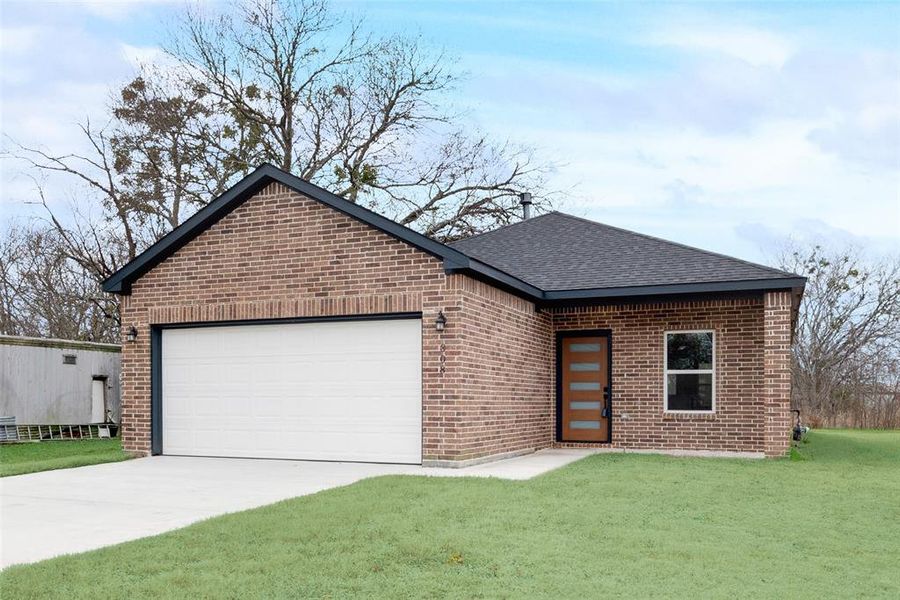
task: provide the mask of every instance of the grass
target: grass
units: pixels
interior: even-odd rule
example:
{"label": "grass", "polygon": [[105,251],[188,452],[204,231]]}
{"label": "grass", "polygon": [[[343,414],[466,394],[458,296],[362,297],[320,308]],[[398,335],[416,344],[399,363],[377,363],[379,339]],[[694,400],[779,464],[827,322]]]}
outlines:
{"label": "grass", "polygon": [[44,471],[126,460],[131,456],[123,451],[118,437],[112,439],[68,441],[47,441],[28,443],[4,444],[0,445],[0,477]]}
{"label": "grass", "polygon": [[816,431],[791,460],[763,461],[610,454],[594,456],[530,481],[389,476],[214,519],[156,537],[10,569],[0,574],[2,597],[255,598],[291,597],[300,598],[584,598],[607,597],[660,598],[900,598],[900,432]]}

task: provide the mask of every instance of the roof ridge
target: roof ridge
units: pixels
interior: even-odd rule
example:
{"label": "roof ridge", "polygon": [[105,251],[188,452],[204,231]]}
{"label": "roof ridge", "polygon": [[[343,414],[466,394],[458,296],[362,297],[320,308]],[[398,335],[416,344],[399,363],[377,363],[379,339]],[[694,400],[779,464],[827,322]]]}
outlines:
{"label": "roof ridge", "polygon": [[641,237],[647,239],[703,253],[708,255],[731,260],[747,265],[781,275],[791,277],[800,277],[800,275],[772,267],[729,255],[712,251],[682,243],[619,227],[562,212],[554,211],[562,216],[597,226],[607,227],[606,228]]}
{"label": "roof ridge", "polygon": [[530,218],[506,224],[491,230],[485,231],[448,243],[447,245],[452,246],[458,243],[467,241],[501,231],[504,231],[515,226],[543,218],[552,214],[564,214],[554,210],[534,216]]}

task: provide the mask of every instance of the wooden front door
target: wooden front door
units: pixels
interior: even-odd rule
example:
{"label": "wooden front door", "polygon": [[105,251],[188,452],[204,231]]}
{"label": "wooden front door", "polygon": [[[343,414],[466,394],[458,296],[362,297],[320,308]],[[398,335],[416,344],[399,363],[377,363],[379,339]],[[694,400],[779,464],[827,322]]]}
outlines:
{"label": "wooden front door", "polygon": [[610,332],[593,332],[561,332],[558,336],[558,399],[558,433],[560,441],[610,442],[611,389],[610,384]]}

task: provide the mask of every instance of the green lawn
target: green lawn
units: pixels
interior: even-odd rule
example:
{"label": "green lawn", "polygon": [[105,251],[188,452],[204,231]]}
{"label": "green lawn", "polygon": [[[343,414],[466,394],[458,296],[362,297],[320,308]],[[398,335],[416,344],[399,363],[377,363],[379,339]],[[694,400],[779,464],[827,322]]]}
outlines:
{"label": "green lawn", "polygon": [[803,460],[758,461],[611,454],[595,456],[527,482],[402,476],[384,477],[242,513],[216,518],[178,531],[101,550],[8,569],[0,575],[2,597],[253,598],[401,598],[405,597],[500,598],[542,597],[549,598],[819,598],[900,597],[900,432],[815,431],[801,451]]}
{"label": "green lawn", "polygon": [[0,477],[43,471],[127,460],[131,456],[122,450],[120,440],[115,439],[67,441],[49,441],[0,445]]}

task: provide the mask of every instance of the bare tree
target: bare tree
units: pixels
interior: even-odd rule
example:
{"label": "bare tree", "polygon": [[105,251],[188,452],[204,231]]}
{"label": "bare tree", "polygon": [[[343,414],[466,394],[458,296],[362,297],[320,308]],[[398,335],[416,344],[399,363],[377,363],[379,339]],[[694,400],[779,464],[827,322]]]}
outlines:
{"label": "bare tree", "polygon": [[126,259],[135,256],[138,251],[140,230],[135,218],[136,212],[132,198],[121,174],[115,168],[115,155],[108,132],[104,129],[96,130],[87,121],[78,127],[92,149],[92,154],[53,154],[40,148],[17,144],[18,151],[16,156],[27,163],[41,174],[60,173],[68,176],[91,196],[96,197],[103,210],[102,225],[90,221],[82,225],[77,224],[79,214],[75,216],[76,225],[70,228],[63,225],[62,221],[50,209],[40,183],[34,178],[36,192],[52,223],[58,230],[64,242],[70,246],[70,253],[76,261],[99,278],[107,276],[116,270],[119,263],[119,253],[107,247],[107,238],[102,232],[108,225],[117,233]]}
{"label": "bare tree", "polygon": [[24,335],[25,326],[22,307],[22,297],[19,290],[21,269],[19,265],[23,264],[26,251],[24,241],[18,227],[9,223],[0,239],[0,333],[7,335]]}
{"label": "bare tree", "polygon": [[156,71],[151,70],[127,84],[111,102],[111,121],[101,129],[95,129],[88,120],[80,128],[90,152],[57,154],[35,146],[17,145],[16,156],[42,174],[62,173],[77,184],[83,198],[96,200],[101,211],[88,210],[90,202],[74,203],[73,214],[62,216],[51,211],[39,183],[36,188],[50,221],[69,248],[73,259],[101,281],[173,228],[213,197],[222,193],[234,176],[246,173],[246,166],[235,159],[246,144],[243,133],[226,123],[216,112],[216,107],[178,79],[166,80]]}
{"label": "bare tree", "polygon": [[320,0],[250,0],[213,14],[199,7],[187,12],[168,47],[169,55],[179,63],[194,87],[226,107],[239,127],[253,132],[254,149],[244,149],[250,160],[267,161],[438,239],[457,239],[518,218],[517,192],[528,189],[540,201],[548,165],[537,165],[531,151],[505,142],[498,143],[467,134],[459,116],[443,106],[442,98],[459,79],[444,53],[427,51],[418,39],[398,36],[379,39],[363,34],[360,23],[339,19]]}
{"label": "bare tree", "polygon": [[141,216],[151,240],[157,239],[178,225],[181,221],[223,191],[235,175],[244,175],[251,168],[242,157],[246,148],[246,132],[235,129],[228,119],[224,119],[216,113],[220,106],[206,98],[204,93],[186,84],[178,74],[167,74],[148,67],[143,74],[124,86],[111,107],[114,120],[110,148],[115,160],[113,168],[122,178],[122,187],[128,190],[131,211]]}
{"label": "bare tree", "polygon": [[850,376],[839,388],[839,398],[843,402],[845,409],[839,417],[839,424],[860,428],[876,428],[883,429],[900,427],[900,358],[899,339],[892,343],[882,344],[854,358]]}
{"label": "bare tree", "polygon": [[115,305],[109,302],[100,291],[96,279],[69,260],[65,247],[54,228],[33,224],[29,226],[13,223],[6,228],[0,241],[0,332],[10,335],[43,336],[92,341],[114,341],[118,324],[114,316]]}
{"label": "bare tree", "polygon": [[[52,209],[57,203],[48,202],[42,183],[35,177],[35,195],[45,209],[46,224],[52,229],[57,251],[64,255],[68,268],[93,280],[92,298],[95,305],[115,322],[118,318],[117,299],[102,292],[97,285],[177,225],[212,197],[224,191],[232,177],[243,172],[236,158],[244,142],[244,133],[232,127],[228,129],[211,105],[197,94],[156,77],[149,82],[142,76],[127,84],[111,102],[111,121],[103,128],[96,130],[88,120],[80,128],[89,151],[82,153],[55,154],[41,148],[16,144],[15,155],[42,175],[58,173],[69,177],[80,200],[67,203],[68,210]],[[55,305],[74,309],[79,306],[59,297]],[[71,322],[78,323],[82,315],[72,313]],[[54,287],[43,290],[53,301]],[[28,277],[28,273],[20,269],[14,272],[19,277]]]}
{"label": "bare tree", "polygon": [[68,177],[79,196],[69,212],[52,209],[40,186],[36,186],[49,224],[70,266],[101,282],[257,165],[267,161],[439,240],[454,240],[519,219],[518,192],[531,190],[539,208],[548,201],[543,182],[551,166],[537,163],[531,149],[471,133],[464,117],[447,106],[445,96],[459,79],[448,56],[425,48],[419,39],[400,36],[377,38],[364,32],[361,24],[334,13],[321,0],[248,0],[223,7],[189,7],[172,31],[166,62],[148,66],[111,98],[109,122],[98,128],[87,122],[80,126],[88,151],[79,153],[55,152],[34,144],[14,143],[14,154],[41,175],[58,174]]}
{"label": "bare tree", "polygon": [[811,248],[789,250],[780,260],[782,268],[807,276],[808,280],[798,320],[794,350],[794,402],[803,410],[829,425],[843,425],[865,413],[864,408],[877,396],[883,400],[889,394],[900,357],[900,263],[895,257],[868,266],[855,250],[827,251],[818,245]]}

